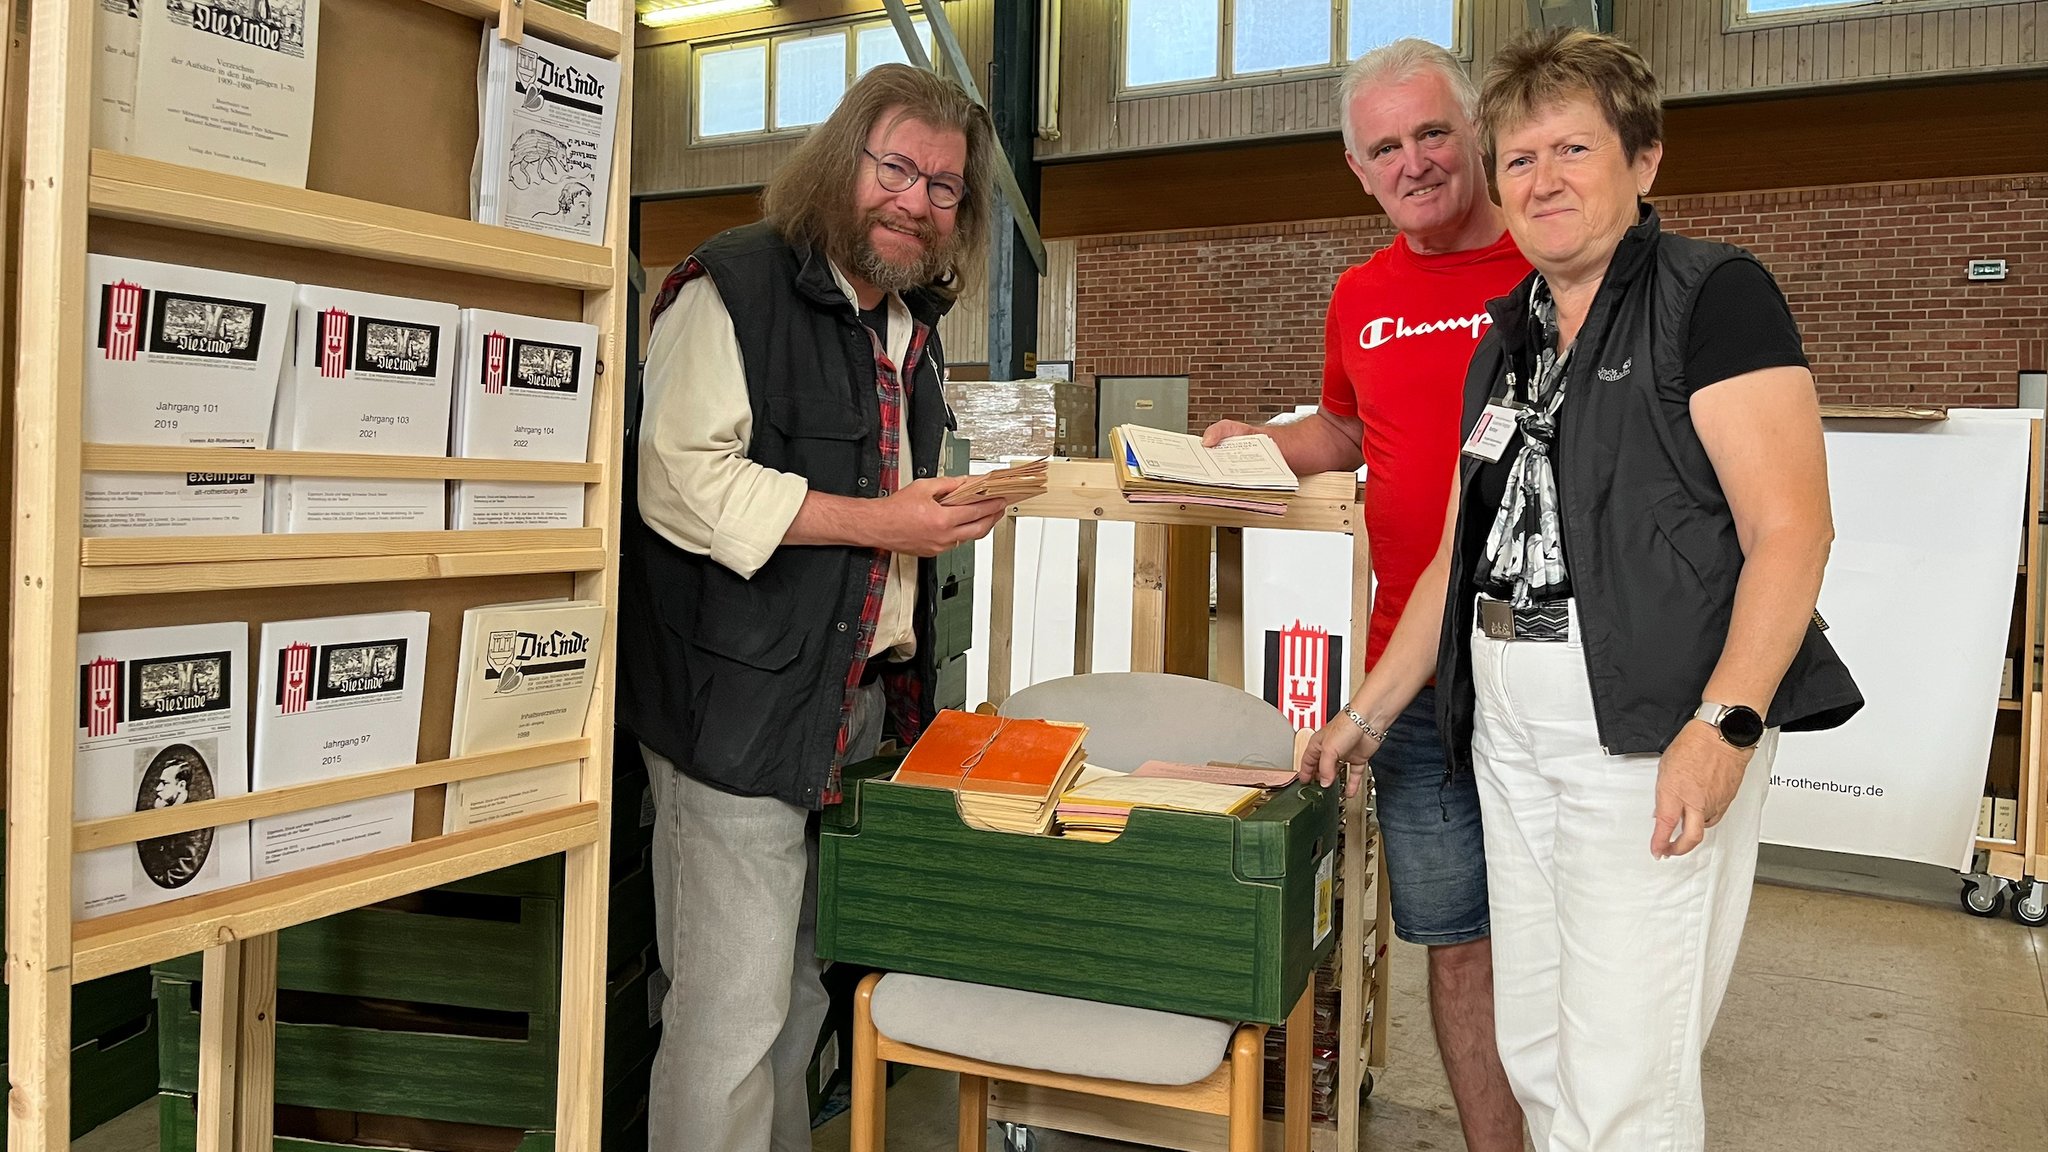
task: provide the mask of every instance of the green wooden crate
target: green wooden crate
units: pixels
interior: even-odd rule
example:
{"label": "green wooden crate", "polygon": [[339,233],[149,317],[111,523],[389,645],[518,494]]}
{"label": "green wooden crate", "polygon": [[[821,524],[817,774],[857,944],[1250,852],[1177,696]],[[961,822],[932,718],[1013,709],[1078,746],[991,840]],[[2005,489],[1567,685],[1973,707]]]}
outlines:
{"label": "green wooden crate", "polygon": [[1307,784],[1285,789],[1244,819],[1149,810],[1135,812],[1124,835],[1107,844],[971,830],[959,819],[952,793],[864,778],[889,769],[886,761],[856,766],[847,799],[822,817],[818,953],[836,961],[1221,1019],[1280,1023],[1333,943],[1333,861],[1339,841],[1339,796]]}
{"label": "green wooden crate", "polygon": [[[367,1002],[352,1001],[338,1014],[354,1020],[375,1019],[375,1024],[294,1021],[294,996],[281,992],[276,1026],[276,1101],[282,1105],[534,1130],[551,1128],[554,1117],[557,1027],[552,992],[544,1009],[508,1019],[485,1034],[455,1032],[454,1027],[476,1028],[475,1017],[394,1009],[372,1018]],[[162,1050],[162,1089],[188,1095],[195,1091],[200,1018],[192,984],[161,977],[157,983]]]}
{"label": "green wooden crate", "polygon": [[937,569],[937,580],[941,590],[972,580],[975,574],[975,545],[971,542],[944,551],[935,558]]}
{"label": "green wooden crate", "polygon": [[[158,1027],[155,1018],[147,1014],[129,1021],[123,1027],[75,1045],[70,1056],[72,1082],[70,1136],[75,1139],[145,1102],[154,1091],[158,1072]],[[7,1147],[8,1116],[0,1113],[0,1147]],[[6,1076],[6,1064],[0,1064],[0,1076]]]}
{"label": "green wooden crate", "polygon": [[[475,1128],[465,1128],[451,1138],[436,1138],[432,1125],[424,1130],[428,1138],[397,1145],[387,1138],[371,1143],[279,1136],[273,1142],[274,1152],[389,1152],[403,1152],[407,1146],[424,1149],[485,1146],[504,1152],[555,1152],[557,1143],[553,1130],[498,1129],[481,1132]],[[643,1063],[623,1077],[621,1083],[606,1093],[601,1128],[601,1152],[644,1152],[648,1146],[647,1116],[649,1064]],[[196,1104],[191,1094],[166,1092],[158,1095],[159,1152],[196,1152]]]}
{"label": "green wooden crate", "polygon": [[952,581],[942,586],[935,614],[935,658],[942,660],[965,653],[973,646],[974,603],[972,579]]}
{"label": "green wooden crate", "polygon": [[934,708],[966,709],[967,705],[967,654],[960,654],[943,660],[938,664],[933,701]]}

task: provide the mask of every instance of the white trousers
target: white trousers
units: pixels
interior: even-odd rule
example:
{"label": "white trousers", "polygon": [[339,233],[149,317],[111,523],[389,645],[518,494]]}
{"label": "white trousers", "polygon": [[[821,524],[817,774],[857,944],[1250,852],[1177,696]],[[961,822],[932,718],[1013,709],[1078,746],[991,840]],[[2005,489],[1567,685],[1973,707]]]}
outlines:
{"label": "white trousers", "polygon": [[1505,1071],[1524,1110],[1536,1152],[1699,1152],[1706,1147],[1700,1076],[1701,1053],[1730,977],[1751,896],[1764,796],[1778,733],[1767,733],[1728,812],[1690,855],[1658,860],[1650,852],[1658,756],[1609,756],[1599,745],[1582,648],[1575,642],[1492,641],[1476,631],[1470,642],[1477,698],[1473,752],[1483,816],[1492,927],[1497,1040]]}

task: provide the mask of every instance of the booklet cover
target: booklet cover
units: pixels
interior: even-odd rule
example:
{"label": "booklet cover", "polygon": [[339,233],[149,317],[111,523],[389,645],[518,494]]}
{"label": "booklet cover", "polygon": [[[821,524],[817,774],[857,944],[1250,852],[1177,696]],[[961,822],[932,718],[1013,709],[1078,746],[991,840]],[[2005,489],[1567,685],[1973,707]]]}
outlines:
{"label": "booklet cover", "polygon": [[132,128],[137,60],[141,32],[140,0],[97,0],[94,13],[96,51],[92,68],[95,106],[92,115],[92,147],[120,152],[128,151]]}
{"label": "booklet cover", "polygon": [[152,159],[297,187],[305,186],[311,141],[319,14],[319,0],[219,0],[141,0],[141,29],[134,84],[135,102],[129,152]]}
{"label": "booklet cover", "polygon": [[[597,602],[553,600],[473,607],[465,612],[451,738],[452,758],[571,738],[581,735],[592,696],[607,610]],[[444,831],[453,832],[576,802],[579,794],[579,765],[571,762],[448,784]]]}
{"label": "booklet cover", "polygon": [[[79,634],[78,643],[79,708],[74,775],[74,818],[87,821],[247,792],[246,622],[221,623]],[[75,858],[72,904],[73,919],[86,919],[138,908],[247,881],[250,877],[248,824],[237,823],[79,853]]]}
{"label": "booklet cover", "polygon": [[[87,349],[81,427],[86,443],[267,448],[279,374],[285,363],[294,285],[286,281],[199,268],[89,254],[87,261]],[[133,474],[86,473],[82,486],[82,531],[89,536],[220,535],[263,531],[263,487],[256,475],[235,473]]]}
{"label": "booklet cover", "polygon": [[[298,289],[294,366],[281,388],[273,423],[273,442],[278,448],[306,451],[433,456],[446,455],[460,310],[449,304],[308,285]],[[445,491],[441,481],[313,477],[289,477],[272,483],[269,522],[271,532],[440,530],[446,523]]]}
{"label": "booklet cover", "polygon": [[[423,699],[429,613],[399,612],[264,623],[261,630],[252,789],[276,788],[414,764]],[[414,794],[405,792],[251,821],[252,875],[261,878],[411,842]]]}
{"label": "booklet cover", "polygon": [[[451,429],[451,452],[454,456],[579,462],[587,460],[598,335],[594,325],[473,309],[463,311],[463,338]],[[450,527],[476,529],[581,527],[584,522],[584,485],[554,483],[456,481],[450,485]]]}
{"label": "booklet cover", "polygon": [[553,44],[529,33],[517,45],[500,39],[493,27],[485,25],[479,71],[480,146],[472,171],[473,219],[593,244],[603,243],[618,109],[618,63]]}

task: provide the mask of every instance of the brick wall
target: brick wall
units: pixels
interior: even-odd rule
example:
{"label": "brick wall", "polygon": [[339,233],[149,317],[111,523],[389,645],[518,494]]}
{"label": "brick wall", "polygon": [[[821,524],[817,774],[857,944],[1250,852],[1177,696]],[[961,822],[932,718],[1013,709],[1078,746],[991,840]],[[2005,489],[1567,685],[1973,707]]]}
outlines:
{"label": "brick wall", "polygon": [[[1995,405],[2016,401],[2018,371],[2048,369],[2048,174],[2023,177],[1826,188],[1658,200],[1667,228],[1742,245],[1756,253],[1779,279],[1798,319],[1824,402]],[[1372,216],[1250,227],[1081,239],[1078,243],[1076,369],[1083,380],[1098,375],[1188,375],[1192,428],[1226,416],[1267,416],[1316,399],[1319,391],[1322,319],[1329,291],[1340,272],[1392,239],[1384,217]],[[2004,257],[2011,269],[2004,282],[1967,282],[1962,272],[1968,258]]]}

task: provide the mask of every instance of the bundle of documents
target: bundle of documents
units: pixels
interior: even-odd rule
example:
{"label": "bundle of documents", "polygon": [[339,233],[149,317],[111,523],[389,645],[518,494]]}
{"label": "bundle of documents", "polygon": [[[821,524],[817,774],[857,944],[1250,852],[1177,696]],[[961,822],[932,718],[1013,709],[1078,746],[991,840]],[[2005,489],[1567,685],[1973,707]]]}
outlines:
{"label": "bundle of documents", "polygon": [[1133,809],[1148,808],[1207,814],[1238,816],[1256,807],[1266,795],[1261,788],[1166,777],[1111,773],[1078,785],[1061,796],[1055,814],[1062,836],[1094,842],[1113,841],[1126,827]]}
{"label": "bundle of documents", "polygon": [[[542,600],[472,607],[464,612],[450,741],[451,758],[574,738],[582,733],[593,692],[607,609],[595,601]],[[580,793],[580,765],[571,761],[448,784],[443,831],[449,833],[575,803]]]}
{"label": "bundle of documents", "polygon": [[1194,765],[1152,760],[1144,763],[1130,775],[1137,777],[1170,778],[1269,790],[1288,786],[1297,780],[1294,769],[1214,762],[1204,765]]}
{"label": "bundle of documents", "polygon": [[954,790],[962,818],[973,828],[1042,835],[1050,830],[1057,801],[1083,767],[1085,725],[1037,719],[1006,718],[944,709],[927,729],[893,775],[893,782]]}
{"label": "bundle of documents", "polygon": [[529,33],[516,43],[500,38],[495,27],[485,25],[479,71],[479,142],[472,173],[472,217],[477,221],[598,245],[604,241],[618,106],[619,63],[557,45]]}
{"label": "bundle of documents", "polygon": [[974,478],[941,499],[939,503],[945,506],[957,506],[989,500],[1001,500],[1006,504],[1013,505],[1043,494],[1047,488],[1047,460],[1043,458],[1023,464],[1016,465]]}
{"label": "bundle of documents", "polygon": [[1127,500],[1136,503],[1195,504],[1277,515],[1286,512],[1285,497],[1298,491],[1298,482],[1270,436],[1254,435],[1231,438],[1214,447],[1205,447],[1198,436],[1127,424],[1112,429],[1112,451],[1117,464],[1117,484]]}

